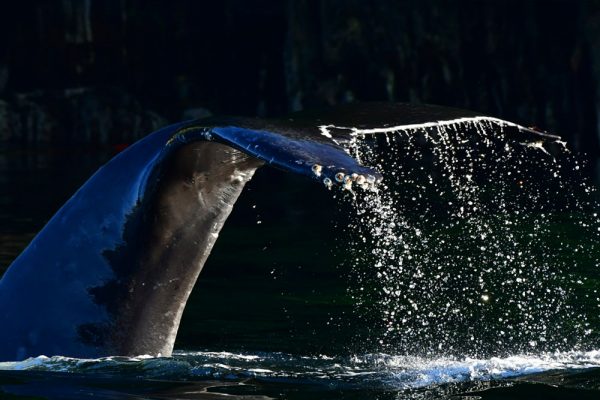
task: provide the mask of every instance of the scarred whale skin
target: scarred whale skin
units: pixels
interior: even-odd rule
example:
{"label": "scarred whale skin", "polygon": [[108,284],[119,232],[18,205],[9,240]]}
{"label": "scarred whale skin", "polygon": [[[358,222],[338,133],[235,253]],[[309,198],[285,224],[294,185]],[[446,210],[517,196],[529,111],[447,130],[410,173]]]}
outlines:
{"label": "scarred whale skin", "polygon": [[[265,164],[325,182],[327,186],[347,180],[349,176],[365,176],[372,182],[382,178],[376,171],[358,164],[341,146],[360,133],[376,133],[421,124],[426,127],[444,120],[461,121],[480,117],[472,112],[436,107],[399,104],[372,104],[340,107],[321,114],[303,113],[277,120],[230,118],[211,118],[172,125],[151,134],[123,151],[96,172],[56,214],[8,269],[0,282],[0,360],[18,360],[39,355],[90,358],[113,355],[170,355],[187,299],[228,215],[243,188],[258,167]],[[556,138],[515,125],[517,133],[539,139]]]}

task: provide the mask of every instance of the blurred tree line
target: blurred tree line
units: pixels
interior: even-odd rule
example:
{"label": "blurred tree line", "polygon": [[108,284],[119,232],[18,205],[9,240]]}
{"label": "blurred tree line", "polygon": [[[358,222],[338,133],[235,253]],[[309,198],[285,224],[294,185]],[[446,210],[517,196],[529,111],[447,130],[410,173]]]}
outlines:
{"label": "blurred tree line", "polygon": [[0,13],[0,143],[16,145],[116,144],[128,143],[169,122],[215,114],[274,116],[296,110],[348,102],[382,100],[438,104],[469,109],[558,133],[570,141],[572,147],[600,157],[598,118],[600,85],[600,1],[475,1],[323,0],[254,1],[242,0],[203,1],[95,0],[28,0],[4,4]]}

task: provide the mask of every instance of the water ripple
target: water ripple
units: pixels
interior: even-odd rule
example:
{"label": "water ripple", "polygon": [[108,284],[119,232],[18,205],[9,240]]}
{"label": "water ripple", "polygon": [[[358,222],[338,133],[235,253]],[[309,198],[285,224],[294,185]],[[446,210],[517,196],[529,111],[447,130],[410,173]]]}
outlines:
{"label": "water ripple", "polygon": [[110,357],[98,359],[79,359],[59,356],[49,357],[41,356],[18,362],[0,362],[0,370],[50,371],[137,378],[190,380],[199,379],[234,379],[253,378],[268,380],[294,380],[357,385],[363,387],[383,387],[391,389],[409,389],[449,383],[496,380],[516,377],[548,371],[577,370],[589,368],[600,368],[600,349],[586,352],[575,351],[511,356],[502,358],[494,357],[487,359],[465,358],[427,358],[385,354],[381,353],[335,357],[325,355],[303,356],[281,353],[239,353],[206,351],[196,352],[178,352],[172,357],[155,358],[146,356],[134,357]]}

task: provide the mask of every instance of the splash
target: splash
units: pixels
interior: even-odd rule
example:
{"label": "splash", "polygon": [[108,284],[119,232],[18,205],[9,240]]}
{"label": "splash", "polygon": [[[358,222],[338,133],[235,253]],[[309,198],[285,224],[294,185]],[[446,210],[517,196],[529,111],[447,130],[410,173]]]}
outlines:
{"label": "splash", "polygon": [[350,237],[343,245],[352,248],[354,279],[352,294],[366,323],[371,325],[370,338],[361,338],[362,347],[376,337],[375,347],[398,354],[441,355],[492,355],[595,348],[600,342],[598,333],[599,285],[597,277],[600,254],[600,225],[594,187],[582,175],[584,163],[568,152],[561,141],[525,141],[518,139],[519,127],[499,120],[472,119],[428,126],[396,127],[384,132],[354,131],[359,140],[349,142],[348,151],[363,163],[380,171],[385,178],[376,191],[365,191],[355,198],[356,217],[350,225]]}
{"label": "splash", "polygon": [[114,376],[122,378],[177,380],[198,380],[205,379],[236,380],[252,378],[269,382],[283,382],[298,381],[307,384],[321,384],[330,387],[344,387],[349,388],[372,387],[397,390],[420,388],[443,384],[478,381],[482,382],[524,376],[548,371],[577,370],[600,367],[600,353],[596,351],[586,352],[544,353],[536,356],[518,355],[502,358],[479,359],[473,358],[427,358],[391,355],[382,353],[332,357],[324,355],[306,356],[281,353],[240,353],[202,351],[198,352],[176,352],[173,357],[165,358],[143,357],[112,357],[97,359],[78,359],[58,356],[49,358],[42,356],[18,362],[0,362],[0,370],[67,372],[80,376],[91,375]]}

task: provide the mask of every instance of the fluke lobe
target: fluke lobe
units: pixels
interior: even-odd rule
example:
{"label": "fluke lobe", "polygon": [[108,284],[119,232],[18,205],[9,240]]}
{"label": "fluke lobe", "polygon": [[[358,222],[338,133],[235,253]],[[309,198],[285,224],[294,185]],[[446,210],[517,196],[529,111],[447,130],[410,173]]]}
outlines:
{"label": "fluke lobe", "polygon": [[0,360],[19,360],[38,355],[90,358],[113,355],[133,356],[142,354],[170,356],[184,307],[203,266],[238,196],[257,168],[265,164],[318,180],[328,187],[372,187],[381,177],[376,171],[358,164],[345,150],[346,143],[373,135],[397,131],[405,127],[433,131],[443,124],[460,124],[484,119],[499,124],[517,139],[531,142],[558,141],[556,137],[492,118],[465,111],[438,107],[372,103],[338,107],[323,113],[303,113],[276,120],[233,118],[211,118],[172,125],[153,133],[126,149],[97,171],[56,214],[8,269],[0,282]]}

